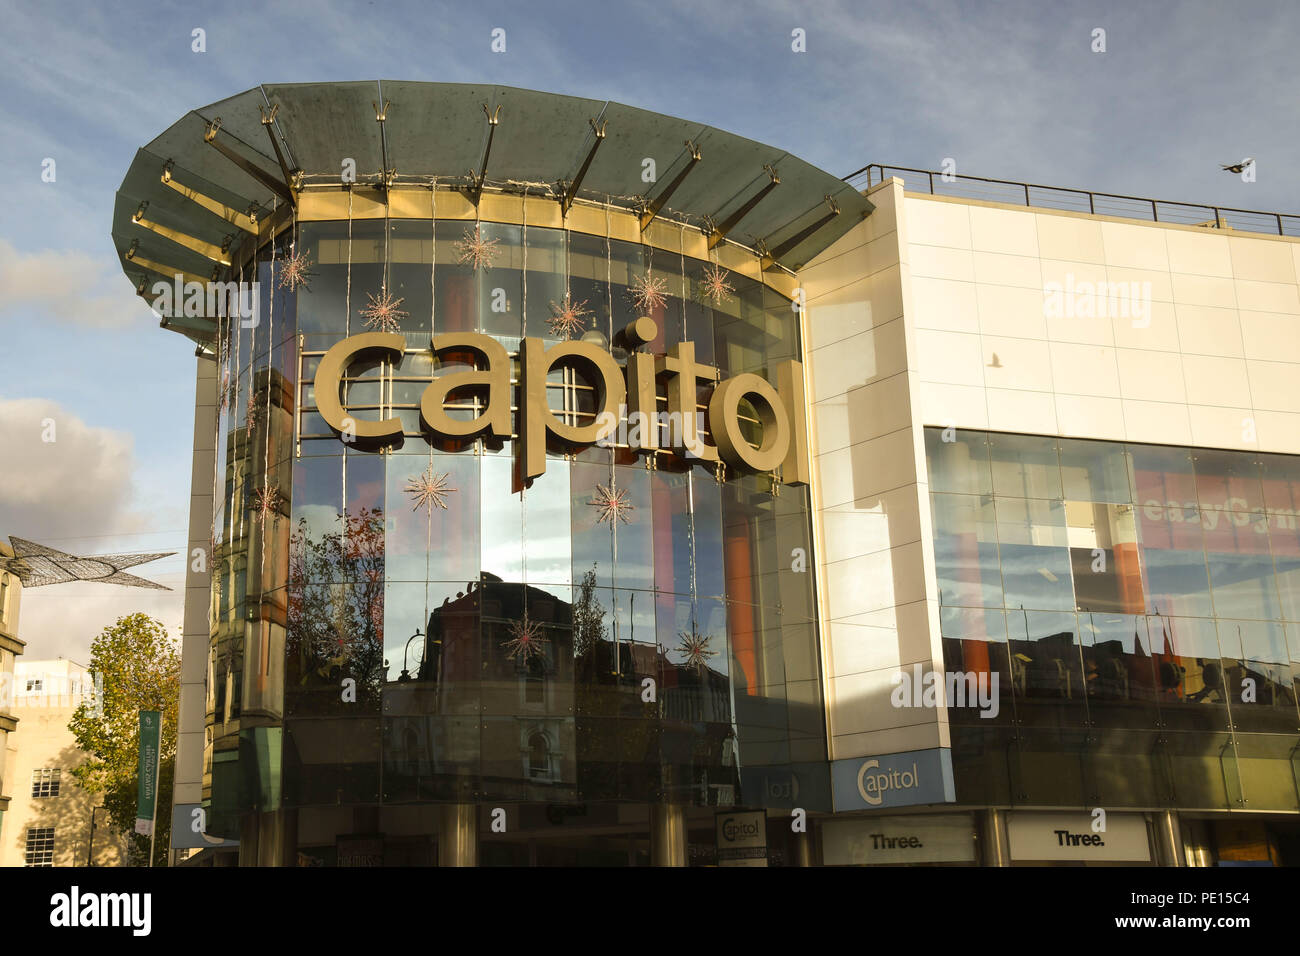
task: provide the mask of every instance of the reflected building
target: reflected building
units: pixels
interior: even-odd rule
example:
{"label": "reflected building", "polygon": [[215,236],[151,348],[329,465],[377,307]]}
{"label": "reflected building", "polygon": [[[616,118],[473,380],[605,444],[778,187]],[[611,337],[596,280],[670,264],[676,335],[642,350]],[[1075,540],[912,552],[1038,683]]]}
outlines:
{"label": "reflected building", "polygon": [[[1296,816],[1296,627],[1290,551],[1299,482],[1284,390],[1251,337],[1297,295],[1292,241],[921,194],[902,178],[844,182],[781,151],[694,123],[614,104],[505,88],[388,82],[262,86],[187,115],[138,153],[119,192],[113,231],[125,272],[170,328],[198,345],[192,544],[211,556],[188,576],[183,713],[205,715],[182,729],[175,803],[204,808],[210,857],[250,865],[1049,862],[1040,833],[1073,828],[1085,807],[1109,810],[1112,851],[1138,861],[1234,859],[1238,811],[1252,810],[1271,860],[1286,856]],[[1151,283],[1147,317],[1057,319],[1044,292],[1059,272],[1088,267]],[[894,829],[922,832],[938,859],[871,855],[864,835]],[[1215,304],[1234,285],[1239,366],[1217,368]],[[766,818],[766,846],[734,846],[735,821]],[[1162,371],[1152,354],[1181,363],[1177,380]]]}

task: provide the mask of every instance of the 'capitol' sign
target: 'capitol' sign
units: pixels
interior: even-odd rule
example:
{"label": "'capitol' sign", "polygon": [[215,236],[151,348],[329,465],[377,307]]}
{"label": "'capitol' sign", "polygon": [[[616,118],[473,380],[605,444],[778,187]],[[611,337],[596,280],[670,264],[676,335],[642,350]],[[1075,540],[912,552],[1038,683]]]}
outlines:
{"label": "'capitol' sign", "polygon": [[[639,451],[672,450],[682,456],[759,472],[781,470],[785,484],[807,484],[808,465],[803,368],[799,361],[785,360],[775,364],[776,387],[758,375],[745,372],[719,381],[717,368],[695,362],[693,342],[681,342],[662,355],[631,351],[624,369],[600,345],[570,340],[547,347],[540,339],[523,338],[519,347],[521,422],[512,421],[511,357],[497,340],[485,334],[458,332],[431,336],[432,354],[467,362],[473,368],[433,377],[420,399],[421,427],[432,436],[453,439],[487,438],[503,442],[516,434],[521,442],[522,475],[527,481],[545,472],[548,434],[575,448],[605,442],[616,433]],[[352,418],[340,399],[341,383],[350,365],[363,358],[380,358],[399,364],[408,345],[404,335],[370,331],[337,342],[321,359],[314,382],[318,411],[327,424],[345,439],[378,446],[399,440],[403,430],[400,419],[366,420]],[[593,385],[599,397],[592,424],[570,424],[556,417],[547,402],[547,379],[552,369],[570,366]],[[470,388],[486,391],[486,403],[473,419],[454,418],[443,408],[450,394]],[[653,321],[644,317],[629,324],[623,333],[630,349],[653,340],[659,331]],[[761,424],[761,444],[755,448],[741,431],[740,401],[747,401]],[[699,383],[715,383],[705,415],[696,416]],[[657,411],[656,382],[665,382],[668,412]],[[699,418],[705,418],[713,444],[703,442]],[[624,411],[631,429],[620,428]]]}

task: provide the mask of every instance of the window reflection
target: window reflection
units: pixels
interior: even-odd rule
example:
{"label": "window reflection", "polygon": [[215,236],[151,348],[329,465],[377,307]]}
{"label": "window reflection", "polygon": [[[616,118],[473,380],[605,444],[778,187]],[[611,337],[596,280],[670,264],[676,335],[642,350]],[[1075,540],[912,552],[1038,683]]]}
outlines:
{"label": "window reflection", "polygon": [[[991,469],[985,469],[979,432],[945,433],[932,427],[926,431],[941,629],[947,667],[982,672],[987,668],[1009,682],[1022,719],[1050,724],[1085,719],[1099,726],[1291,734],[1297,721],[1295,653],[1284,624],[1300,608],[1300,537],[1293,515],[1300,474],[1294,458],[1027,436],[987,435]],[[990,486],[994,496],[971,493]],[[1058,484],[1065,500],[1054,501]]]}

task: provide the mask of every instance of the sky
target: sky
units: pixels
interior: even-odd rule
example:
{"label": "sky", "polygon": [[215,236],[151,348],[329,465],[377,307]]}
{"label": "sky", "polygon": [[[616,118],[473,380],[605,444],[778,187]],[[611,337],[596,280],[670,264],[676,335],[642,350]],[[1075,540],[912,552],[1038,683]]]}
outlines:
{"label": "sky", "polygon": [[[189,111],[263,83],[393,79],[499,84],[620,102],[696,121],[785,149],[840,177],[871,163],[937,169],[950,157],[959,173],[1170,200],[1299,214],[1300,4],[1252,2],[1027,3],[664,0],[658,2],[466,3],[319,0],[309,3],[28,3],[0,0],[0,167],[8,172],[0,223],[0,535],[12,534],[77,554],[176,550],[179,555],[131,570],[176,590],[154,592],[85,582],[26,591],[19,627],[28,661],[63,656],[85,663],[92,638],[120,615],[144,610],[180,633],[190,475],[195,359],[189,340],[162,329],[119,269],[109,233],[114,194],[137,150]],[[1257,160],[1257,180],[1249,184],[1219,168],[1249,155]],[[505,52],[491,51],[495,29],[505,30]],[[193,30],[205,31],[205,52],[192,51]],[[1092,50],[1097,29],[1105,30],[1105,52]],[[54,159],[54,182],[41,178],[46,159]],[[793,50],[795,29],[804,31],[804,51]]]}

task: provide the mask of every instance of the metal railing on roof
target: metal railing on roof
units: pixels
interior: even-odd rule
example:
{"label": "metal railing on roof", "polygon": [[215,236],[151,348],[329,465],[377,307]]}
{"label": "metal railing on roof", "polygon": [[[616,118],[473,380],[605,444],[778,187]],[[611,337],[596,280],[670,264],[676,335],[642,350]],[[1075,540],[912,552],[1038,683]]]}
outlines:
{"label": "metal railing on roof", "polygon": [[947,196],[1089,213],[1093,214],[1248,232],[1300,237],[1300,215],[1274,213],[1210,205],[1176,202],[1003,180],[915,168],[870,164],[844,177],[844,181],[860,190],[866,190],[896,174],[903,179],[907,190]]}

